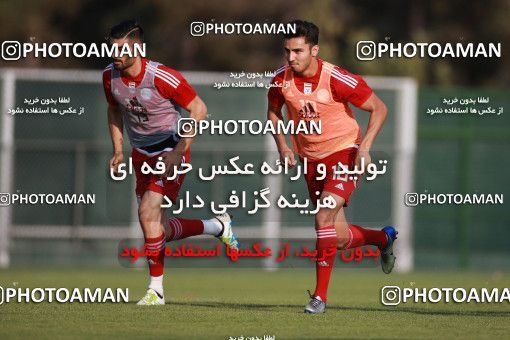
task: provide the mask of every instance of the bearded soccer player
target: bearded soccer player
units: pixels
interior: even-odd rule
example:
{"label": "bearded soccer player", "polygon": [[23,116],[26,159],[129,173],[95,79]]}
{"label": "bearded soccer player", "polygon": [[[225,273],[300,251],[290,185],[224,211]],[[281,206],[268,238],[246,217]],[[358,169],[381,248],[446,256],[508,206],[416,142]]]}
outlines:
{"label": "bearded soccer player", "polygon": [[[108,165],[116,173],[120,164],[124,162],[123,149],[123,128],[125,128],[133,149],[131,155],[136,177],[136,195],[139,203],[138,214],[145,241],[145,247],[154,252],[147,256],[150,278],[147,294],[139,301],[137,305],[161,305],[165,303],[163,290],[164,248],[166,242],[203,234],[213,235],[232,248],[237,249],[238,243],[232,231],[230,216],[226,213],[209,220],[195,220],[166,216],[165,210],[161,208],[165,196],[175,202],[185,174],[178,175],[174,180],[168,180],[167,176],[172,176],[174,168],[190,161],[190,147],[193,137],[179,138],[177,131],[180,114],[175,105],[185,108],[196,121],[206,118],[207,107],[180,73],[157,62],[134,55],[134,45],[143,43],[143,31],[136,21],[130,20],[114,26],[110,33],[110,43],[119,45],[119,52],[126,43],[130,48],[132,55],[119,55],[114,57],[114,61],[103,71],[103,85],[108,104],[108,123],[113,146],[113,156]],[[153,167],[161,156],[167,171],[164,176],[152,174],[142,174],[141,169],[144,162]]]}
{"label": "bearded soccer player", "polygon": [[[314,202],[329,196],[333,197],[336,203],[336,208],[321,208],[315,216],[317,258],[322,259],[316,261],[316,289],[305,309],[305,313],[324,313],[326,308],[328,286],[337,250],[354,248],[366,245],[374,245],[380,249],[382,269],[386,273],[391,273],[396,259],[393,253],[393,246],[397,232],[390,225],[380,230],[374,230],[347,223],[344,211],[351,195],[357,186],[357,181],[346,174],[334,174],[339,162],[351,170],[364,159],[364,164],[371,163],[370,150],[387,116],[387,108],[360,76],[352,74],[343,69],[318,58],[319,46],[319,28],[311,22],[295,20],[296,32],[284,36],[284,47],[287,64],[276,71],[273,84],[282,86],[272,87],[268,93],[268,118],[274,124],[283,119],[281,108],[286,104],[288,119],[297,123],[301,120],[321,121],[322,130],[320,134],[311,135],[299,134],[291,136],[293,148],[288,147],[284,134],[274,135],[281,161],[287,161],[293,167],[296,163],[296,153],[302,161],[306,156],[308,162],[307,173],[305,177],[310,197]],[[369,123],[364,137],[349,105],[350,104],[370,113]],[[326,177],[322,180],[317,180],[318,173],[317,168],[318,164],[324,164],[327,170]]]}

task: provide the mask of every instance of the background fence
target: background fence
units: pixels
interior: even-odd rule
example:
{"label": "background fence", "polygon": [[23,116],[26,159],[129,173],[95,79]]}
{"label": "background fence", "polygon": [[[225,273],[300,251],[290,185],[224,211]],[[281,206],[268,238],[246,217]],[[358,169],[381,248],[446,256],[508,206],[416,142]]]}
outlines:
{"label": "background fence", "polygon": [[[509,144],[508,115],[482,115],[428,114],[426,109],[444,106],[444,98],[489,98],[492,108],[508,107],[509,100],[505,89],[477,88],[447,88],[429,87],[419,89],[417,112],[413,112],[416,89],[413,82],[405,79],[367,77],[369,82],[388,105],[390,113],[389,119],[377,141],[374,154],[376,159],[390,159],[390,173],[371,183],[363,182],[354,195],[348,211],[349,218],[354,222],[375,227],[393,223],[401,229],[400,251],[407,256],[400,257],[401,269],[408,270],[415,264],[417,268],[508,268],[510,215],[504,205],[469,206],[457,205],[404,207],[404,192],[457,193],[510,193],[506,176],[509,170],[508,149]],[[13,265],[74,263],[91,264],[96,263],[111,264],[116,262],[117,243],[120,239],[139,235],[133,191],[133,181],[115,182],[109,179],[107,164],[111,151],[106,119],[106,107],[98,72],[51,71],[45,70],[11,70],[3,71],[2,104],[2,192],[39,193],[96,193],[96,204],[68,206],[48,205],[18,205],[0,208],[2,219],[2,249],[7,249]],[[227,75],[215,73],[184,73],[210,108],[210,119],[265,119],[265,89],[214,89],[211,84]],[[229,158],[238,155],[244,160],[257,164],[265,160],[274,160],[276,155],[271,137],[203,135],[197,138],[193,148],[193,165],[206,169],[213,164],[226,164]],[[293,211],[272,210],[249,216],[243,208],[232,211],[235,216],[237,230],[243,237],[313,236],[313,218]],[[223,201],[232,190],[258,190],[267,187],[286,194],[295,193],[306,198],[306,188],[303,180],[292,182],[282,176],[275,178],[233,176],[219,177],[210,182],[200,181],[195,170],[187,179],[182,190],[197,193],[207,200]],[[59,96],[71,98],[71,106],[85,108],[84,115],[8,115],[7,109],[22,105],[26,98],[50,98]],[[206,209],[185,211],[184,216],[201,217],[211,215]],[[368,113],[356,112],[362,126],[366,126]],[[413,130],[417,125],[418,148],[414,150]],[[126,157],[130,148],[126,145]]]}

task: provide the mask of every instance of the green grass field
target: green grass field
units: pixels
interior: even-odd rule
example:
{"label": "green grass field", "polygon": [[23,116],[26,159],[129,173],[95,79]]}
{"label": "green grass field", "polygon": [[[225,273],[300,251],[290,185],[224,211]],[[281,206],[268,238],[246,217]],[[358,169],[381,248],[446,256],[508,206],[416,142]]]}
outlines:
{"label": "green grass field", "polygon": [[510,275],[506,273],[460,273],[444,272],[385,275],[375,270],[336,270],[333,274],[329,295],[327,314],[308,315],[301,312],[308,299],[306,289],[313,289],[314,270],[289,269],[273,272],[259,270],[209,269],[167,269],[165,288],[167,305],[156,307],[139,307],[134,304],[145,291],[145,271],[122,269],[90,269],[15,269],[0,271],[0,285],[4,287],[16,285],[20,287],[91,287],[130,288],[130,304],[76,304],[42,303],[38,304],[12,303],[0,305],[0,339],[19,338],[192,338],[226,339],[230,337],[260,337],[273,334],[277,339],[388,338],[510,338],[510,304],[453,304],[407,304],[394,307],[383,306],[380,301],[380,288],[386,285],[398,285],[402,287],[510,287]]}

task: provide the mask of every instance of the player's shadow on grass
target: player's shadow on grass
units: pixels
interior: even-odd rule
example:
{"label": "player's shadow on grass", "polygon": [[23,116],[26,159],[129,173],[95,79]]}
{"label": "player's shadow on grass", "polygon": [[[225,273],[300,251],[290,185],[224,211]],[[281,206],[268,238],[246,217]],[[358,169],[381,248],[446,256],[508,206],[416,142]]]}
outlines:
{"label": "player's shadow on grass", "polygon": [[[510,311],[484,311],[434,310],[420,308],[402,307],[382,307],[378,308],[362,307],[338,306],[327,306],[327,310],[350,311],[377,312],[409,313],[423,315],[474,316],[506,317],[510,316]],[[240,303],[216,302],[207,302],[170,302],[169,305],[188,306],[218,308],[222,308],[264,310],[269,310],[275,308],[291,308],[296,309],[301,312],[305,305],[279,304]]]}

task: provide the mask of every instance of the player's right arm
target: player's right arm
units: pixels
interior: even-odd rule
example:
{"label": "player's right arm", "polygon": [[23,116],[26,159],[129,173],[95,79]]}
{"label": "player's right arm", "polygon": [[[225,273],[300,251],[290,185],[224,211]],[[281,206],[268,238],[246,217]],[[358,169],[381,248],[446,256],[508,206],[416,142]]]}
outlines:
{"label": "player's right arm", "polygon": [[118,173],[118,166],[124,161],[123,152],[123,125],[122,114],[116,101],[111,92],[111,65],[103,71],[103,88],[108,104],[107,114],[108,120],[109,130],[113,148],[113,155],[109,162],[109,167],[114,169],[114,173]]}
{"label": "player's right arm", "polygon": [[[297,164],[294,153],[287,143],[284,135],[280,133],[274,133],[273,136],[275,140],[278,150],[281,162],[284,163],[286,158],[288,163],[290,167],[294,167]],[[283,119],[281,109],[277,109],[269,105],[267,115],[268,120],[272,121],[273,126],[278,126],[278,121]]]}
{"label": "player's right arm", "polygon": [[[283,119],[282,111],[281,110],[285,101],[280,87],[271,87],[268,93],[268,102],[267,119],[271,121],[274,127],[278,126],[278,122]],[[279,133],[275,133],[273,136],[275,140],[279,154],[281,163],[284,163],[286,158],[288,163],[292,168],[297,164],[296,159],[293,151],[288,145],[284,134]],[[275,83],[281,83],[283,82],[275,78],[272,82]],[[275,131],[279,131],[276,128]]]}
{"label": "player's right arm", "polygon": [[110,168],[113,168],[115,173],[119,172],[118,171],[118,166],[124,161],[123,152],[123,135],[122,114],[117,106],[109,104],[107,112],[108,114],[108,122],[109,128],[113,149],[113,155],[109,162]]}

